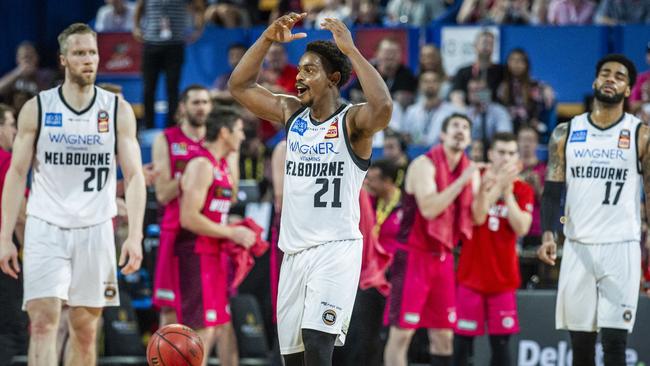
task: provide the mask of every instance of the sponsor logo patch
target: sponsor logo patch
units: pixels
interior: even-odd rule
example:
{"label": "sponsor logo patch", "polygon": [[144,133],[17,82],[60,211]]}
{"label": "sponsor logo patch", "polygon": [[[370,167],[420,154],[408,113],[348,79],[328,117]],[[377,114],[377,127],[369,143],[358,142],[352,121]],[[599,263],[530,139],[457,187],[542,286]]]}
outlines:
{"label": "sponsor logo patch", "polygon": [[570,142],[585,142],[587,138],[587,130],[576,130],[578,131],[573,131],[570,138]]}
{"label": "sponsor logo patch", "polygon": [[303,136],[308,127],[307,121],[302,118],[297,118],[293,123],[291,127],[290,131],[298,133],[301,136]]}
{"label": "sponsor logo patch", "polygon": [[107,285],[105,289],[104,294],[105,298],[109,300],[113,299],[117,294],[117,289],[115,286],[111,285]]}
{"label": "sponsor logo patch", "polygon": [[109,132],[109,113],[103,110],[98,111],[98,132],[101,133],[105,133]]}
{"label": "sponsor logo patch", "polygon": [[171,146],[171,151],[172,155],[187,155],[188,151],[187,144],[183,142],[179,142],[181,143],[172,143]]}
{"label": "sponsor logo patch", "polygon": [[629,149],[630,147],[630,143],[631,135],[630,130],[626,129],[622,129],[620,132],[618,142],[618,148],[621,149]]}
{"label": "sponsor logo patch", "polygon": [[338,122],[338,118],[336,118],[330,125],[324,137],[325,139],[329,139],[338,138],[339,136]]}
{"label": "sponsor logo patch", "polygon": [[217,314],[216,310],[209,310],[207,311],[206,312],[206,320],[212,322],[217,320]]}
{"label": "sponsor logo patch", "polygon": [[416,313],[405,313],[404,316],[404,322],[411,324],[418,324],[420,320],[420,314]]}
{"label": "sponsor logo patch", "polygon": [[45,126],[50,127],[61,127],[62,125],[62,113],[46,113],[45,118]]}
{"label": "sponsor logo patch", "polygon": [[510,316],[507,316],[502,319],[502,326],[507,329],[508,329],[512,328],[515,324],[515,323],[514,319]]}
{"label": "sponsor logo patch", "polygon": [[337,316],[336,312],[331,309],[327,309],[329,310],[324,311],[322,315],[322,319],[325,324],[330,326],[335,324]]}
{"label": "sponsor logo patch", "polygon": [[631,321],[633,316],[632,311],[628,309],[623,312],[623,319],[625,322],[629,322]]}

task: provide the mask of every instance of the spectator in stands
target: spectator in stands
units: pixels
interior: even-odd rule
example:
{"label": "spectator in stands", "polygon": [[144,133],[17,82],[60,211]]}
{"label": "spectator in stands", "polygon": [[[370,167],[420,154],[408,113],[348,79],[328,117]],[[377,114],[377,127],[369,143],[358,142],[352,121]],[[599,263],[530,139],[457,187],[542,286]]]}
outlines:
{"label": "spectator in stands", "polygon": [[[144,127],[149,128],[154,128],[154,107],[156,88],[159,75],[164,72],[166,77],[167,106],[168,106],[166,125],[170,126],[174,124],[174,119],[178,101],[178,90],[184,58],[185,42],[192,42],[198,39],[202,33],[204,21],[204,6],[202,0],[193,0],[189,2],[185,0],[138,0],[136,4],[133,33],[134,37],[144,43],[142,59],[142,69],[144,100]],[[186,38],[187,21],[190,15],[193,15],[194,23],[194,31]]]}
{"label": "spectator in stands", "polygon": [[228,57],[229,71],[217,77],[214,82],[212,87],[211,94],[212,98],[229,103],[233,101],[231,94],[228,90],[227,85],[229,79],[232,71],[242,58],[248,47],[240,43],[234,43],[229,46],[228,51]]}
{"label": "spectator in stands", "polygon": [[105,0],[106,5],[100,7],[97,13],[95,23],[95,30],[98,32],[131,32],[133,29],[134,23],[134,18],[135,4],[129,1],[121,0]]}
{"label": "spectator in stands", "polygon": [[492,101],[490,92],[484,79],[475,78],[470,81],[468,87],[468,95],[469,105],[467,109],[467,114],[472,121],[472,140],[479,140],[483,142],[484,152],[484,158],[486,155],[487,149],[491,144],[492,136],[498,132],[512,132],[513,128],[511,119],[506,108],[500,104]]}
{"label": "spectator in stands", "polygon": [[531,23],[533,14],[532,13],[530,0],[499,0],[491,17],[492,21],[497,24],[511,24],[522,25]]}
{"label": "spectator in stands", "polygon": [[480,78],[486,81],[490,91],[491,91],[493,100],[496,100],[496,92],[498,87],[503,79],[504,67],[501,65],[492,63],[492,55],[494,48],[495,37],[490,31],[484,30],[477,35],[475,42],[476,61],[472,64],[459,69],[453,81],[452,91],[450,94],[450,100],[455,104],[463,107],[466,103],[466,99],[470,79]]}
{"label": "spectator in stands", "polygon": [[650,124],[650,79],[648,79],[643,82],[641,90],[641,100],[637,104],[637,110],[636,115],[642,120],[646,123]]}
{"label": "spectator in stands", "polygon": [[383,157],[397,166],[397,171],[395,180],[395,184],[400,187],[403,187],[404,179],[406,171],[410,162],[407,152],[408,145],[404,136],[397,132],[387,129],[384,134]]}
{"label": "spectator in stands", "polygon": [[252,23],[249,13],[246,7],[247,4],[245,0],[207,0],[208,5],[205,12],[205,21],[224,28],[250,27]]}
{"label": "spectator in stands", "polygon": [[378,27],[382,25],[381,14],[380,16],[381,10],[378,4],[378,0],[360,0],[360,1],[356,17],[353,23],[354,27]]}
{"label": "spectator in stands", "polygon": [[551,0],[548,10],[547,19],[548,23],[552,25],[580,25],[591,24],[593,19],[596,4],[590,0]]}
{"label": "spectator in stands", "polygon": [[447,4],[444,0],[389,0],[386,9],[386,25],[408,25],[422,27],[426,26],[433,20],[445,12]]}
{"label": "spectator in stands", "polygon": [[402,132],[409,134],[413,144],[430,146],[438,142],[438,138],[444,118],[456,111],[458,108],[440,98],[439,92],[442,81],[442,76],[434,71],[427,71],[420,74],[419,81],[419,97],[416,103],[408,107],[402,122]]}
{"label": "spectator in stands", "polygon": [[599,5],[595,17],[595,23],[603,25],[641,24],[650,24],[650,2],[646,0],[627,0],[623,1],[619,0],[602,0]]}
{"label": "spectator in stands", "polygon": [[[642,90],[643,86],[650,78],[650,69],[644,72],[643,72],[638,75],[637,80],[631,92],[629,100],[632,110],[637,110],[642,100]],[[648,42],[646,46],[646,62],[650,67],[650,42]]]}
{"label": "spectator in stands", "polygon": [[448,76],[445,71],[440,51],[434,44],[425,44],[420,48],[419,59],[419,65],[418,74],[421,74],[426,71],[432,71],[437,73],[441,78],[441,84],[439,92],[439,97],[446,100],[451,88],[451,84]]}
{"label": "spectator in stands", "polygon": [[549,5],[551,0],[532,0],[531,13],[532,13],[531,20],[531,24],[536,25],[543,25],[547,24],[548,12]]}
{"label": "spectator in stands", "polygon": [[2,101],[9,105],[18,113],[25,102],[34,96],[40,91],[54,86],[55,78],[55,74],[53,71],[39,67],[39,56],[33,43],[27,41],[20,43],[16,51],[16,67],[0,78],[0,94]]}
{"label": "spectator in stands", "polygon": [[[384,38],[379,43],[373,63],[387,85],[395,103],[405,108],[413,102],[417,86],[417,80],[411,71],[406,65],[402,64],[402,51],[400,43],[393,39],[389,38]],[[350,99],[355,103],[361,102],[366,99],[363,95],[360,84],[357,79],[350,89]]]}
{"label": "spectator in stands", "polygon": [[530,62],[527,54],[522,48],[516,48],[511,51],[507,59],[507,66],[504,75],[504,79],[498,89],[498,101],[508,108],[516,132],[522,124],[529,124],[540,132],[544,132],[548,129],[544,122],[545,113],[553,107],[555,97],[551,87],[532,79],[530,73]]}
{"label": "spectator in stands", "polygon": [[321,25],[325,18],[333,18],[341,20],[346,26],[350,27],[352,24],[352,9],[348,6],[344,0],[325,0],[325,6],[321,10],[314,14],[313,18],[313,22],[308,22],[307,26],[317,29],[321,29]]}
{"label": "spectator in stands", "polygon": [[532,224],[529,232],[523,239],[523,248],[537,248],[541,243],[541,230],[540,205],[546,171],[546,163],[538,159],[537,151],[539,135],[535,128],[528,126],[522,126],[517,134],[520,159],[523,165],[523,169],[519,176],[534,189],[535,198],[532,215]]}
{"label": "spectator in stands", "polygon": [[470,24],[483,23],[485,19],[489,23],[490,14],[497,3],[496,1],[488,0],[463,0],[461,7],[456,18],[458,24]]}
{"label": "spectator in stands", "polygon": [[288,92],[293,93],[297,92],[295,85],[295,79],[298,72],[296,67],[288,62],[288,57],[285,49],[283,45],[279,43],[274,43],[265,57],[263,70],[261,72],[259,81],[267,85],[266,87],[278,92]]}

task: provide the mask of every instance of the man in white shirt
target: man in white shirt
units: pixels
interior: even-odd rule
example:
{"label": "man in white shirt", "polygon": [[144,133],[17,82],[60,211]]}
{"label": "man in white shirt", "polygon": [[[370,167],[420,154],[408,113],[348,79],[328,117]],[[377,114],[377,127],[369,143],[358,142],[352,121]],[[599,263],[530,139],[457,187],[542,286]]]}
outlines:
{"label": "man in white shirt", "polygon": [[408,133],[411,137],[412,143],[418,145],[432,145],[438,142],[438,137],[440,133],[442,123],[445,117],[460,111],[460,109],[445,101],[439,98],[439,92],[442,80],[441,75],[433,71],[425,71],[419,77],[419,97],[416,103],[408,107],[401,124],[402,132]]}
{"label": "man in white shirt", "polygon": [[134,24],[134,11],[135,5],[131,2],[123,0],[105,0],[106,4],[99,9],[96,16],[95,29],[98,32],[131,32]]}

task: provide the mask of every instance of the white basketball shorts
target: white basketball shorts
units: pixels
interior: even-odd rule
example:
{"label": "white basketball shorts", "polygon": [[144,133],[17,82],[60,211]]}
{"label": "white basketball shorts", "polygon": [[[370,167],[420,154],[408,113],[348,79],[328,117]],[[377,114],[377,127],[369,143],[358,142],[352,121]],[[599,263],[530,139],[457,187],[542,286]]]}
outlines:
{"label": "white basketball shorts", "polygon": [[348,329],[359,281],[362,259],[363,242],[360,240],[333,241],[292,254],[285,254],[283,260],[280,273],[277,306],[278,331],[280,350],[282,354],[290,354],[304,351],[301,329],[311,329],[337,335],[335,346],[343,346]]}
{"label": "white basketball shorts", "polygon": [[116,254],[112,220],[89,227],[69,229],[61,228],[33,216],[28,216],[25,229],[25,242],[23,258],[24,280],[23,310],[28,300],[53,297],[62,299],[68,306],[100,307],[111,306],[119,306],[119,297],[116,273]]}
{"label": "white basketball shorts", "polygon": [[577,331],[592,332],[604,328],[626,329],[631,332],[634,324],[638,300],[641,270],[640,245],[638,241],[591,244],[573,242],[568,239],[564,243],[563,255],[561,264],[556,307],[556,328]]}

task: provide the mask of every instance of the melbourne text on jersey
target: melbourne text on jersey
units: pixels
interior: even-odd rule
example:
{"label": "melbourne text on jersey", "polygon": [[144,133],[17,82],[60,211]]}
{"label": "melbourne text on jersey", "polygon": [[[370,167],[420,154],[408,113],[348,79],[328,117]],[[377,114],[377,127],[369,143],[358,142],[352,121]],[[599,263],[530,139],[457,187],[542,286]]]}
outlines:
{"label": "melbourne text on jersey", "polygon": [[94,166],[107,166],[111,164],[111,153],[91,153],[51,152],[45,151],[45,164],[56,165],[71,165]]}
{"label": "melbourne text on jersey", "polygon": [[325,177],[336,176],[341,177],[344,173],[344,169],[345,161],[337,161],[326,163],[312,163],[288,161],[286,163],[286,174],[291,176],[308,177]]}

